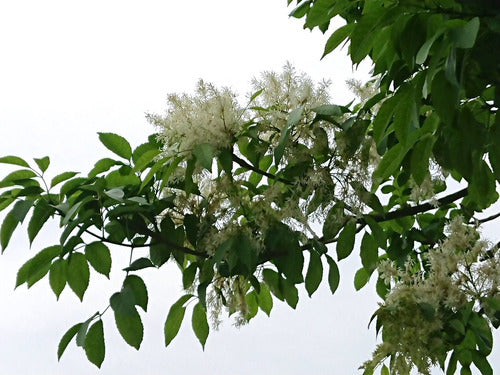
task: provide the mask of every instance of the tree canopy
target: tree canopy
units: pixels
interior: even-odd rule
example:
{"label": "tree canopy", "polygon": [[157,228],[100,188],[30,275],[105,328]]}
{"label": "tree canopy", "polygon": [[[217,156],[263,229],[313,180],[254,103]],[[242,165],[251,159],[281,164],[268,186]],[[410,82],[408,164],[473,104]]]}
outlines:
{"label": "tree canopy", "polygon": [[[217,326],[223,310],[234,316],[238,325],[248,322],[260,311],[269,315],[276,299],[296,308],[300,283],[311,296],[324,279],[334,294],[339,284],[341,261],[352,255],[358,239],[362,266],[353,278],[356,289],[362,289],[372,277],[382,302],[371,318],[382,341],[371,358],[363,364],[364,373],[407,374],[413,368],[426,375],[431,365],[439,365],[447,374],[470,373],[472,364],[483,374],[494,373],[487,359],[492,350],[492,329],[500,326],[500,246],[480,237],[481,225],[500,216],[480,214],[498,200],[497,183],[500,179],[500,119],[497,115],[500,98],[500,55],[491,52],[500,50],[500,8],[494,1],[436,0],[298,0],[290,16],[305,20],[304,27],[331,33],[324,49],[324,56],[346,43],[353,65],[368,59],[373,63],[373,79],[365,84],[355,84],[360,99],[348,104],[333,104],[325,83],[316,83],[287,64],[282,73],[266,72],[254,79],[247,102],[241,104],[233,91],[200,81],[194,94],[170,94],[166,113],[147,115],[158,131],[134,149],[126,139],[114,133],[99,133],[99,141],[113,154],[96,162],[86,176],[66,171],[48,180],[44,176],[51,163],[48,156],[30,163],[17,156],[1,156],[0,162],[20,167],[0,180],[0,210],[9,209],[0,227],[0,246],[5,250],[14,231],[26,220],[30,244],[50,219],[59,218],[61,233],[54,245],[41,250],[19,269],[15,286],[31,286],[46,276],[57,298],[67,286],[82,300],[89,285],[90,269],[109,277],[114,246],[130,249],[130,264],[124,270],[123,287],[109,298],[109,306],[70,328],[59,342],[58,358],[73,340],[83,349],[89,360],[100,368],[105,356],[103,313],[114,314],[117,329],[128,344],[139,349],[143,338],[142,311],[148,310],[147,288],[140,271],[174,261],[181,270],[184,292],[165,315],[165,346],[175,338],[190,304],[192,329],[204,348],[211,325]],[[330,31],[330,21],[338,16],[345,25]],[[136,249],[147,249],[147,256],[138,256]]]}

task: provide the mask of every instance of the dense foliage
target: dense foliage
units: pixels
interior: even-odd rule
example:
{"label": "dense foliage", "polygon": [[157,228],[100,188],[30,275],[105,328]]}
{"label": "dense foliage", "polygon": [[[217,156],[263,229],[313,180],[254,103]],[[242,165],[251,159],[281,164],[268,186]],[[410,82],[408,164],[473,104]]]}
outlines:
{"label": "dense foliage", "polygon": [[[500,97],[500,55],[490,52],[500,50],[500,15],[495,3],[451,0],[418,1],[414,0],[299,0],[291,15],[305,20],[305,27],[328,31],[331,18],[340,16],[346,23],[331,34],[325,48],[326,55],[346,41],[353,65],[367,58],[373,62],[373,81],[359,88],[361,99],[348,105],[331,105],[326,82],[317,84],[287,65],[282,73],[266,72],[252,82],[253,90],[246,103],[240,104],[235,93],[200,81],[195,94],[170,95],[166,114],[150,114],[148,118],[158,129],[148,142],[133,149],[125,138],[111,133],[99,133],[99,140],[116,156],[99,160],[85,177],[67,171],[47,180],[44,176],[50,162],[49,157],[34,159],[33,166],[17,156],[0,157],[0,162],[21,167],[0,180],[0,210],[10,208],[0,227],[0,243],[4,251],[15,229],[28,217],[28,236],[31,243],[48,220],[57,216],[62,232],[55,245],[42,250],[19,269],[16,285],[32,285],[46,276],[57,297],[67,284],[81,300],[89,284],[90,268],[109,277],[113,245],[130,248],[130,265],[124,269],[123,287],[108,299],[118,330],[127,343],[139,349],[144,333],[139,308],[146,312],[149,298],[140,271],[173,262],[180,266],[185,293],[171,307],[165,322],[165,346],[175,338],[190,302],[193,331],[204,347],[209,331],[209,320],[216,327],[223,309],[235,315],[238,325],[250,321],[260,310],[269,315],[276,298],[296,308],[300,283],[311,296],[323,280],[324,271],[333,294],[340,280],[338,263],[352,254],[358,236],[362,266],[354,277],[357,290],[376,277],[376,289],[383,301],[372,317],[383,341],[363,367],[368,375],[379,365],[383,374],[407,374],[413,366],[425,375],[434,364],[452,375],[460,364],[462,374],[469,374],[472,363],[485,375],[493,372],[487,358],[492,349],[492,328],[500,326],[500,255],[498,248],[480,237],[479,228],[500,215],[476,216],[498,200],[496,184],[500,179],[500,118],[497,114]],[[100,367],[105,355],[102,316],[108,308],[71,327],[59,343],[59,358],[73,339],[84,349],[89,360]],[[447,187],[453,179],[465,186],[452,193]],[[140,247],[149,250],[145,257],[135,255]]]}

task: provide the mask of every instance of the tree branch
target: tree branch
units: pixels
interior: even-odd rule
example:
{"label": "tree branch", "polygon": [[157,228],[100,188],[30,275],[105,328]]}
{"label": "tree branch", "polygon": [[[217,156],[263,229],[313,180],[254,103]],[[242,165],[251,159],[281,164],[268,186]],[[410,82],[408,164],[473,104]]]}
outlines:
{"label": "tree branch", "polygon": [[249,169],[268,178],[281,182],[288,185],[292,185],[294,184],[290,181],[279,177],[263,170],[250,164],[233,153],[232,156],[233,160],[242,167]]}

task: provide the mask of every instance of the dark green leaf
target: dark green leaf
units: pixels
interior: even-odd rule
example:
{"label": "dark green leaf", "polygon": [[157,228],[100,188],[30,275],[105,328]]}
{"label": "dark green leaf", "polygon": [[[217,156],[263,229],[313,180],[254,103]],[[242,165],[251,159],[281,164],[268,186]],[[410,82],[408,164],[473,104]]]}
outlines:
{"label": "dark green leaf", "polygon": [[109,274],[111,269],[111,263],[112,263],[110,251],[108,247],[104,243],[100,241],[95,241],[85,246],[85,255],[87,260],[94,269],[98,272],[104,275],[109,278]]}
{"label": "dark green leaf", "polygon": [[9,212],[5,217],[1,225],[0,230],[0,243],[2,248],[2,252],[5,250],[9,243],[12,235],[19,223],[19,222],[13,213]]}
{"label": "dark green leaf", "polygon": [[29,260],[21,266],[17,274],[16,283],[16,287],[24,283],[28,283],[28,288],[30,287],[46,275],[50,268],[52,260],[56,257],[60,255],[62,248],[59,244],[54,246],[48,247],[42,250]]}
{"label": "dark green leaf", "polygon": [[90,276],[89,267],[85,255],[81,253],[74,253],[68,258],[67,277],[67,282],[70,287],[77,296],[82,300],[85,292],[89,284],[89,280]]}
{"label": "dark green leaf", "polygon": [[328,240],[333,239],[344,225],[346,218],[344,214],[344,202],[339,202],[332,207],[329,211],[323,225],[323,237]]}
{"label": "dark green leaf", "polygon": [[102,144],[111,151],[121,157],[127,160],[131,158],[132,154],[132,150],[130,145],[128,141],[123,137],[113,133],[103,133],[99,133],[99,138]]}
{"label": "dark green leaf", "polygon": [[344,227],[340,233],[338,237],[336,251],[337,249],[337,257],[339,261],[343,259],[348,257],[352,252],[354,247],[356,231],[356,220],[349,220]]}
{"label": "dark green leaf", "polygon": [[300,121],[302,117],[303,111],[303,107],[299,107],[299,108],[292,110],[288,116],[287,123],[286,127],[282,130],[280,138],[276,147],[274,151],[275,165],[278,167],[282,158],[291,133],[292,129],[296,127]]}
{"label": "dark green leaf", "polygon": [[168,346],[178,333],[185,313],[185,309],[184,305],[187,301],[193,297],[192,295],[184,295],[177,301],[171,307],[168,314],[164,327],[165,342],[165,346]]}
{"label": "dark green leaf", "polygon": [[191,263],[188,267],[183,270],[183,274],[182,279],[184,289],[188,289],[193,283],[196,276],[196,274],[198,267],[196,263]]}
{"label": "dark green leaf", "polygon": [[330,256],[326,255],[325,255],[327,259],[329,266],[329,273],[328,278],[330,289],[333,295],[335,293],[339,285],[340,279],[340,273],[337,265],[335,261]]}
{"label": "dark green leaf", "polygon": [[37,164],[40,169],[42,173],[46,171],[50,164],[50,158],[47,156],[46,156],[42,158],[34,158],[35,163]]}
{"label": "dark green leaf", "polygon": [[360,268],[356,273],[354,279],[354,285],[356,290],[359,290],[365,286],[368,282],[370,278],[370,275],[365,268]]}
{"label": "dark green leaf", "polygon": [[64,334],[59,343],[57,352],[58,360],[60,360],[60,359],[67,347],[69,343],[78,332],[80,329],[83,323],[78,323],[73,326]]}
{"label": "dark green leaf", "polygon": [[378,247],[377,243],[371,234],[365,233],[362,240],[361,245],[360,257],[364,268],[369,271],[373,271],[376,267],[378,259]]}
{"label": "dark green leaf", "polygon": [[309,264],[305,279],[305,287],[308,294],[311,297],[313,293],[317,290],[321,282],[323,274],[323,267],[320,255],[315,251],[310,251],[310,257]]}
{"label": "dark green leaf", "polygon": [[88,360],[100,368],[105,356],[105,347],[103,327],[103,323],[101,319],[100,319],[92,325],[89,329],[85,338],[84,347]]}
{"label": "dark green leaf", "polygon": [[28,227],[28,237],[31,244],[43,226],[52,215],[54,214],[55,210],[52,206],[47,203],[45,199],[39,199],[35,205],[32,216],[29,222]]}
{"label": "dark green leaf", "polygon": [[67,280],[67,263],[65,259],[60,258],[55,260],[52,264],[50,268],[49,277],[49,282],[52,289],[58,299],[61,293],[65,287]]}
{"label": "dark green leaf", "polygon": [[201,303],[197,303],[193,308],[192,321],[192,327],[195,334],[204,349],[205,345],[209,332],[209,326],[207,320],[206,312],[205,308]]}
{"label": "dark green leaf", "polygon": [[139,276],[135,275],[128,275],[124,281],[123,288],[130,288],[134,297],[134,301],[135,305],[139,306],[145,311],[147,311],[148,299],[148,294],[146,286],[143,280]]}
{"label": "dark green leaf", "polygon": [[329,38],[326,43],[323,54],[322,58],[329,54],[339,46],[351,33],[355,25],[353,24],[346,24],[335,31]]}
{"label": "dark green leaf", "polygon": [[137,259],[133,262],[128,267],[124,268],[124,271],[135,271],[140,270],[146,268],[155,267],[155,266],[151,261],[150,259],[142,257]]}
{"label": "dark green leaf", "polygon": [[479,351],[474,350],[473,352],[472,350],[472,359],[474,364],[480,371],[482,375],[493,375],[493,370],[486,356],[482,355]]}
{"label": "dark green leaf", "polygon": [[143,338],[143,325],[139,313],[135,310],[135,314],[127,314],[123,315],[115,311],[114,316],[115,316],[115,320],[118,330],[125,341],[131,346],[138,350],[142,342]]}

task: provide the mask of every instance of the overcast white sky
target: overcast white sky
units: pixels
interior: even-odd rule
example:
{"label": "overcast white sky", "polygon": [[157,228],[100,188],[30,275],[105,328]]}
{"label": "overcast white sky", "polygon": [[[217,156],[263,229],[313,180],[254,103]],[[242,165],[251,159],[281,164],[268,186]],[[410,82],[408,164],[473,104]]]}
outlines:
{"label": "overcast white sky", "polygon": [[[351,99],[343,80],[353,77],[365,77],[364,73],[354,73],[347,58],[339,53],[320,61],[325,38],[320,34],[303,31],[301,21],[287,19],[286,1],[255,0],[251,1],[218,0],[210,1],[41,1],[0,1],[0,155],[17,155],[28,158],[50,155],[52,160],[51,175],[68,170],[87,172],[96,160],[108,154],[97,140],[96,131],[117,132],[138,145],[153,131],[144,118],[144,112],[163,112],[166,95],[171,92],[191,91],[199,77],[246,93],[250,78],[263,70],[279,70],[287,60],[316,79],[332,79],[333,101],[344,105]],[[111,282],[94,272],[83,304],[67,289],[57,303],[45,279],[28,291],[23,287],[13,292],[16,270],[28,259],[45,246],[58,242],[59,232],[53,227],[43,233],[30,250],[23,232],[15,235],[10,246],[0,259],[0,373],[5,374],[194,374],[353,374],[375,347],[374,329],[368,330],[367,325],[378,301],[371,288],[355,293],[352,284],[353,273],[360,265],[355,256],[341,264],[341,289],[333,298],[324,284],[311,300],[303,293],[296,312],[276,302],[270,318],[260,315],[247,326],[236,330],[229,319],[220,331],[211,333],[204,353],[192,332],[188,315],[179,335],[168,349],[163,347],[163,325],[169,307],[181,294],[180,273],[172,266],[144,273],[150,296],[149,313],[144,315],[145,337],[140,351],[131,348],[118,336],[111,313],[105,318],[106,358],[100,371],[88,362],[83,351],[71,343],[59,364],[56,358],[56,348],[62,334],[71,326],[105,307],[111,294],[119,289],[123,277],[120,271],[127,261],[116,248]],[[0,165],[0,176],[8,172],[8,167]]]}

